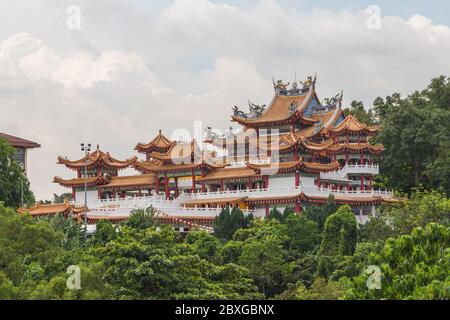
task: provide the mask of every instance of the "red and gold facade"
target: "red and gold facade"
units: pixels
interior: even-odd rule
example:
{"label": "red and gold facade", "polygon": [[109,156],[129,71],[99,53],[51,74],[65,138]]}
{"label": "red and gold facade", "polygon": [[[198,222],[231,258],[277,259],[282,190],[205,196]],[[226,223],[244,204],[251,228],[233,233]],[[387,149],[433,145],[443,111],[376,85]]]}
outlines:
{"label": "red and gold facade", "polygon": [[[320,205],[328,199],[323,190],[327,188],[335,197],[337,203],[361,207],[376,205],[385,200],[382,196],[371,194],[373,176],[376,172],[375,162],[383,150],[383,146],[371,144],[370,138],[377,133],[379,128],[363,124],[351,115],[345,116],[342,107],[342,93],[330,99],[319,100],[316,90],[316,78],[309,77],[306,81],[289,85],[279,81],[274,83],[275,95],[267,107],[250,104],[250,113],[241,112],[236,106],[231,120],[243,127],[240,133],[221,138],[206,137],[201,141],[182,142],[169,140],[161,131],[149,143],[138,143],[134,149],[145,157],[141,161],[135,156],[125,160],[119,160],[98,149],[84,158],[74,161],[59,157],[57,162],[77,172],[75,178],[66,180],[56,176],[54,182],[72,189],[74,201],[87,182],[88,190],[97,192],[98,199],[162,195],[168,201],[179,199],[182,194],[201,194],[195,197],[185,197],[176,204],[186,208],[212,208],[230,205],[267,213],[271,206],[291,206],[299,213],[304,205]],[[119,176],[119,171],[126,168],[133,168],[141,174],[133,176]],[[298,192],[274,195],[273,189],[292,188]],[[245,195],[243,190],[248,190],[249,196]],[[251,154],[250,150],[256,150],[256,154]]]}

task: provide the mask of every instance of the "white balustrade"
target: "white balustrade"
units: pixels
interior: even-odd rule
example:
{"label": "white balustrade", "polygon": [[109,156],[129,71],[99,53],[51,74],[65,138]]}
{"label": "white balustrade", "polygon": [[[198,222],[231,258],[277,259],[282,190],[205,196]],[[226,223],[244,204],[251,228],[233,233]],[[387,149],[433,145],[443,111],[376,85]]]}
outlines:
{"label": "white balustrade", "polygon": [[348,174],[362,174],[379,175],[379,166],[377,165],[363,164],[365,165],[351,165],[347,164],[342,168],[338,170],[330,172],[325,172],[320,174],[321,179],[338,180],[347,181]]}

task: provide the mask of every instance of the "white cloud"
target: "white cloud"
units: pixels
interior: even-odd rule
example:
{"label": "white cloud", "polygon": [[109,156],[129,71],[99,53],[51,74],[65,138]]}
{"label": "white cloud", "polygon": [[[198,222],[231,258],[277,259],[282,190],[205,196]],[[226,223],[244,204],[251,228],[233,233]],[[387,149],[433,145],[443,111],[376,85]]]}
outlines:
{"label": "white cloud", "polygon": [[[381,30],[366,29],[367,15],[364,8],[357,12],[315,10],[311,13],[289,11],[270,0],[257,1],[246,9],[204,0],[179,0],[161,11],[141,10],[118,1],[80,1],[82,16],[82,30],[74,32],[65,29],[65,7],[57,2],[43,0],[27,9],[12,3],[8,10],[0,3],[0,126],[0,130],[35,140],[43,147],[30,153],[30,179],[38,198],[49,198],[53,192],[58,193],[65,191],[50,182],[55,174],[70,177],[74,174],[55,164],[57,155],[66,155],[72,158],[82,157],[78,146],[81,141],[97,143],[117,157],[126,158],[134,154],[133,147],[138,141],[147,142],[161,128],[169,135],[176,128],[193,129],[193,121],[198,120],[221,129],[228,128],[232,105],[247,106],[247,99],[259,104],[268,104],[272,96],[271,78],[292,80],[296,71],[299,78],[318,72],[318,90],[320,97],[330,96],[344,88],[346,103],[356,99],[370,103],[374,98],[398,91],[404,94],[425,87],[431,78],[450,71],[450,30],[447,26],[437,25],[425,17],[417,15],[405,20],[394,16],[383,17]],[[14,24],[11,20],[13,15],[22,17]]]}

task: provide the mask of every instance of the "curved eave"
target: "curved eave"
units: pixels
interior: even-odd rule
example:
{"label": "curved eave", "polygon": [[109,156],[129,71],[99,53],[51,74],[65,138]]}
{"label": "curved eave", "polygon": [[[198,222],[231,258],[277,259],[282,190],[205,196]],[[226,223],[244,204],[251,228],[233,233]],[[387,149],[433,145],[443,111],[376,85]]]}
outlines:
{"label": "curved eave", "polygon": [[[261,127],[277,125],[290,124],[294,122],[300,121],[304,124],[313,124],[317,122],[314,119],[306,117],[302,114],[311,101],[313,97],[317,97],[315,91],[314,84],[309,90],[304,99],[298,108],[296,112],[289,116],[282,118],[274,120],[261,120],[265,113],[273,107],[274,102],[278,96],[276,93],[269,107],[259,118],[253,119],[247,119],[234,116],[235,115],[231,116],[232,121],[237,122],[242,125],[248,127]],[[303,94],[298,96],[289,96],[293,98],[305,96]]]}
{"label": "curved eave", "polygon": [[335,130],[332,128],[328,128],[323,130],[322,134],[330,136],[354,135],[366,135],[370,136],[375,135],[379,132],[379,129],[377,128],[352,129],[346,128],[339,130]]}
{"label": "curved eave", "polygon": [[305,172],[316,173],[324,172],[328,172],[337,170],[341,167],[339,161],[335,161],[329,164],[324,164],[312,162],[303,162],[303,167]]}
{"label": "curved eave", "polygon": [[138,153],[145,154],[154,152],[165,153],[169,150],[171,146],[165,147],[167,148],[157,147],[156,146],[149,144],[144,144],[140,143],[135,146],[134,151],[135,149]]}
{"label": "curved eave", "polygon": [[54,177],[53,183],[57,183],[64,187],[68,187],[75,188],[84,187],[85,183],[85,180],[87,180],[87,187],[91,187],[96,186],[107,184],[109,182],[106,178],[102,176],[97,176],[99,177],[91,177],[86,179],[82,178],[71,179],[67,180],[60,177]]}
{"label": "curved eave", "polygon": [[368,151],[369,152],[373,154],[377,154],[381,153],[384,149],[383,145],[371,145],[367,143],[367,144],[362,145],[354,144],[356,145],[348,144],[340,144],[335,147],[336,145],[332,146],[326,149],[326,153],[329,154],[341,154],[346,152],[355,153],[359,153]]}
{"label": "curved eave", "polygon": [[62,157],[58,157],[58,161],[57,164],[61,164],[66,166],[68,168],[73,170],[77,170],[82,169],[86,167],[89,169],[96,167],[100,164],[107,168],[119,170],[125,169],[133,165],[138,159],[137,157],[133,157],[124,161],[118,160],[108,155],[104,155],[106,156],[101,156],[97,158],[89,159],[86,163],[84,158],[76,161],[69,160]]}
{"label": "curved eave", "polygon": [[136,163],[138,159],[135,155],[134,157],[131,158],[123,161],[115,159],[116,158],[109,157],[109,159],[103,159],[103,165],[105,165],[107,167],[119,170],[122,170],[130,167],[134,165],[134,163]]}
{"label": "curved eave", "polygon": [[268,175],[276,173],[286,173],[293,172],[297,170],[301,170],[305,172],[314,173],[334,171],[340,168],[340,164],[336,161],[329,164],[324,164],[313,162],[306,162],[302,160],[288,162],[282,163],[278,163],[270,166],[268,165],[263,165],[247,164],[247,167],[257,170],[260,174],[264,175]]}

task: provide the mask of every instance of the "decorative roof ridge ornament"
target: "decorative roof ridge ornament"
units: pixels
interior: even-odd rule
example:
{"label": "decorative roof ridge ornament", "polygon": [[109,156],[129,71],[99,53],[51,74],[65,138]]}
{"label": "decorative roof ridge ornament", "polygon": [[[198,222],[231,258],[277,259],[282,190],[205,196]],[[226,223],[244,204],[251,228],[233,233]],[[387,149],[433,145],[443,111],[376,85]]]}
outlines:
{"label": "decorative roof ridge ornament", "polygon": [[261,105],[257,105],[249,101],[248,100],[249,108],[249,112],[247,113],[244,112],[239,109],[239,107],[235,106],[232,108],[234,117],[237,117],[245,119],[254,119],[258,118],[262,115],[266,108],[266,104]]}
{"label": "decorative roof ridge ornament", "polygon": [[323,99],[323,101],[324,107],[325,107],[330,110],[333,109],[338,106],[340,107],[342,103],[343,95],[343,91],[341,91],[341,92],[332,97],[328,97]]}
{"label": "decorative roof ridge ornament", "polygon": [[295,100],[293,101],[292,101],[289,107],[288,112],[289,117],[296,113],[297,111],[299,106],[296,100]]}

